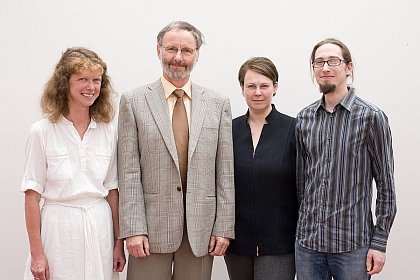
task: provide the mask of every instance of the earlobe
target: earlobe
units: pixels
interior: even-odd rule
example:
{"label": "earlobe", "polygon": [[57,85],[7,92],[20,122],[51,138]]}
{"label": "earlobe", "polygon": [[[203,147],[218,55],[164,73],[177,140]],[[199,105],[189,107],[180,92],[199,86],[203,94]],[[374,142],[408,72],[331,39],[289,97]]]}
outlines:
{"label": "earlobe", "polygon": [[348,63],[346,69],[347,67],[347,75],[352,75],[352,62],[350,62]]}

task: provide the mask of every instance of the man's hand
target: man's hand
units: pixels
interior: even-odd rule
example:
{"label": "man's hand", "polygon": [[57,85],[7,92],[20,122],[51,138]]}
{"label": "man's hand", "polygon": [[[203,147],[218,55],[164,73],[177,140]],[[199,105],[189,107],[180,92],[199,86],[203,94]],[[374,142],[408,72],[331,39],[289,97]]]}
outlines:
{"label": "man's hand", "polygon": [[144,235],[140,235],[138,236],[134,236],[126,238],[126,246],[129,253],[131,255],[137,258],[140,257],[145,257],[150,255],[150,249],[148,239],[148,237]]}
{"label": "man's hand", "polygon": [[384,266],[386,259],[386,254],[387,253],[376,250],[370,249],[368,251],[366,262],[366,268],[369,275],[377,274],[380,273]]}
{"label": "man's hand", "polygon": [[209,244],[209,254],[212,256],[221,256],[225,255],[225,253],[230,243],[228,238],[213,236],[211,236]]}

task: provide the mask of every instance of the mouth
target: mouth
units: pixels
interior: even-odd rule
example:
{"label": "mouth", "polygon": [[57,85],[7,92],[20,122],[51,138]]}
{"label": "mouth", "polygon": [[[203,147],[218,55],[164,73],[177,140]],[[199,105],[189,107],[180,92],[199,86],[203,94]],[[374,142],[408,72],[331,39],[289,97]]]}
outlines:
{"label": "mouth", "polygon": [[92,93],[82,93],[81,95],[85,97],[91,98],[96,94]]}
{"label": "mouth", "polygon": [[180,63],[182,64],[177,63],[179,64],[175,63],[171,63],[170,66],[180,68],[185,68],[186,66],[187,65]]}

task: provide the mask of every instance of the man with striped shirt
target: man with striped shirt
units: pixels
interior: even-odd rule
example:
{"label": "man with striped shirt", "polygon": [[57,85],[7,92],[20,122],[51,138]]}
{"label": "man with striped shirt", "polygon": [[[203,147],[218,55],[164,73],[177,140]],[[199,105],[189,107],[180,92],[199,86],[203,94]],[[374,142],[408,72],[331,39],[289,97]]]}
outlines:
{"label": "man with striped shirt", "polygon": [[[298,114],[296,130],[297,144],[297,184],[300,207],[296,238],[296,266],[298,279],[306,280],[331,279],[349,280],[370,279],[371,275],[379,273],[383,268],[386,257],[385,253],[388,237],[396,212],[396,200],[394,184],[394,169],[391,132],[386,115],[380,109],[356,96],[354,88],[347,85],[347,81],[353,79],[353,66],[350,50],[340,41],[332,38],[319,42],[313,49],[311,56],[312,71],[320,90],[323,95],[321,99],[306,107]],[[375,225],[371,213],[373,180],[375,180],[377,192]]]}

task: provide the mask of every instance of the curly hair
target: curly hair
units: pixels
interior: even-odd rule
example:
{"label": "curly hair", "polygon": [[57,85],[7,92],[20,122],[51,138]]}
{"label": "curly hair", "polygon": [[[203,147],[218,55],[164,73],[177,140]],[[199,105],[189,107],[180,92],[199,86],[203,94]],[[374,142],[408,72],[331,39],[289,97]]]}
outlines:
{"label": "curly hair", "polygon": [[53,74],[45,85],[44,91],[41,100],[41,108],[44,115],[52,122],[57,122],[61,116],[66,116],[69,112],[68,102],[69,86],[69,81],[72,74],[77,74],[89,71],[100,73],[102,78],[100,92],[98,97],[89,109],[90,116],[97,122],[103,122],[107,123],[111,122],[114,114],[114,109],[112,97],[113,90],[110,82],[110,78],[107,73],[107,67],[104,61],[94,52],[88,49],[80,47],[69,48],[62,54],[61,58],[56,66]]}

